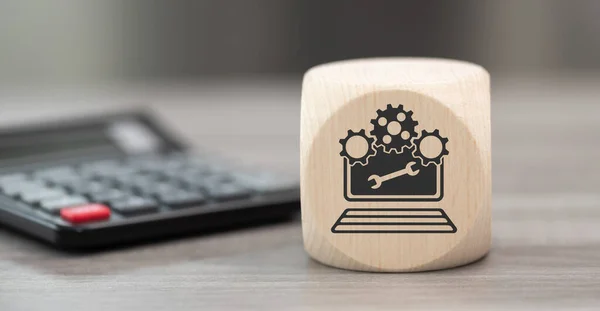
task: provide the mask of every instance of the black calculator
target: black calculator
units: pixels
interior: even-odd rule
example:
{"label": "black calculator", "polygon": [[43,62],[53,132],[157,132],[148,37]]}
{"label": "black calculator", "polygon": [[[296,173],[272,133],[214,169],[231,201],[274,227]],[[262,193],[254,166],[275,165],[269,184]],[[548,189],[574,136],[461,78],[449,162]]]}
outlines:
{"label": "black calculator", "polygon": [[177,235],[192,232],[207,232],[253,224],[286,219],[299,210],[299,187],[297,181],[264,170],[248,169],[224,163],[222,158],[200,153],[196,155],[186,151],[186,147],[163,129],[148,114],[137,112],[7,130],[0,133],[0,223],[63,248],[88,248],[112,245],[139,240]]}

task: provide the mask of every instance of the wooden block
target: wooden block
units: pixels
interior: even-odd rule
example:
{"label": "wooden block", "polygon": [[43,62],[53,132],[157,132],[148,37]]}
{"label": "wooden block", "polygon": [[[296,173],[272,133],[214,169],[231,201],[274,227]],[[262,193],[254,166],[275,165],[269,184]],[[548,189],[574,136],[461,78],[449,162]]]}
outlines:
{"label": "wooden block", "polygon": [[478,259],[489,251],[491,239],[491,151],[489,74],[480,66],[462,61],[418,58],[384,58],[343,61],[314,67],[305,74],[303,83],[301,117],[301,189],[303,234],[305,249],[314,259],[328,265],[347,269],[382,272],[435,270],[463,265]]}

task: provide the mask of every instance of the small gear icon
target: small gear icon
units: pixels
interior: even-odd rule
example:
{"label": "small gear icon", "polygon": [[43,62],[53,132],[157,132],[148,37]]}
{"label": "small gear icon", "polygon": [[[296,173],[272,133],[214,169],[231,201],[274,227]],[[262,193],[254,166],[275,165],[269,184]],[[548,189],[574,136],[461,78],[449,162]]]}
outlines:
{"label": "small gear icon", "polygon": [[448,139],[440,136],[438,128],[430,133],[425,130],[422,131],[420,137],[413,140],[413,143],[416,147],[413,153],[413,157],[420,159],[423,166],[427,166],[432,163],[435,163],[435,165],[441,165],[443,156],[450,154],[446,146]]}
{"label": "small gear icon", "polygon": [[374,129],[369,133],[376,138],[376,145],[380,145],[384,146],[384,150],[389,153],[394,149],[397,153],[402,152],[402,149],[411,145],[411,140],[417,136],[415,129],[419,122],[412,119],[413,112],[404,110],[402,105],[398,105],[398,107],[393,107],[390,103],[385,110],[377,109],[377,118],[371,120]]}
{"label": "small gear icon", "polygon": [[340,139],[339,141],[342,146],[342,150],[340,153],[341,156],[346,158],[351,166],[357,163],[359,163],[363,166],[367,165],[369,157],[374,156],[376,152],[373,147],[375,139],[367,136],[364,129],[362,129],[358,132],[353,132],[352,130],[348,130],[348,133],[345,139]]}

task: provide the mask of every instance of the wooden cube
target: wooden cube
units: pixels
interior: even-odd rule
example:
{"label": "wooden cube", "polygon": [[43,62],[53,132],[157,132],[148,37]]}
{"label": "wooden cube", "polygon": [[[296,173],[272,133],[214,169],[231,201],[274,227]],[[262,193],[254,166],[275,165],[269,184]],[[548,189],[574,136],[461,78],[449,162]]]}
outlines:
{"label": "wooden cube", "polygon": [[459,266],[481,258],[489,251],[491,239],[491,151],[489,74],[480,66],[462,61],[418,58],[382,58],[341,61],[314,67],[305,74],[302,90],[301,127],[301,194],[303,234],[305,249],[314,259],[328,265],[355,270],[390,272],[399,271],[424,271]]}

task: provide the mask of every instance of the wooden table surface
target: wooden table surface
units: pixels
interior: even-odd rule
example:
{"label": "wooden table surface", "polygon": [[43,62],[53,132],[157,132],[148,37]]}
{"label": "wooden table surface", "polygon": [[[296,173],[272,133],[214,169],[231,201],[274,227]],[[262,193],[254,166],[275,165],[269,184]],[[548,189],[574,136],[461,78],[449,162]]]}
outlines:
{"label": "wooden table surface", "polygon": [[[255,228],[202,236],[195,236],[87,254],[68,254],[0,227],[0,310],[166,310],[283,310],[343,310],[404,309],[448,310],[461,309],[600,308],[600,79],[592,77],[569,78],[548,75],[544,77],[511,77],[493,81],[493,248],[485,259],[464,267],[443,271],[409,274],[379,274],[350,272],[324,266],[311,260],[303,251],[299,220]],[[150,103],[136,106],[151,106],[165,124],[196,146],[220,152],[237,161],[268,166],[298,176],[299,80],[268,81],[116,86],[39,89],[0,88],[0,125],[7,126],[49,119],[123,109],[125,103]]]}

